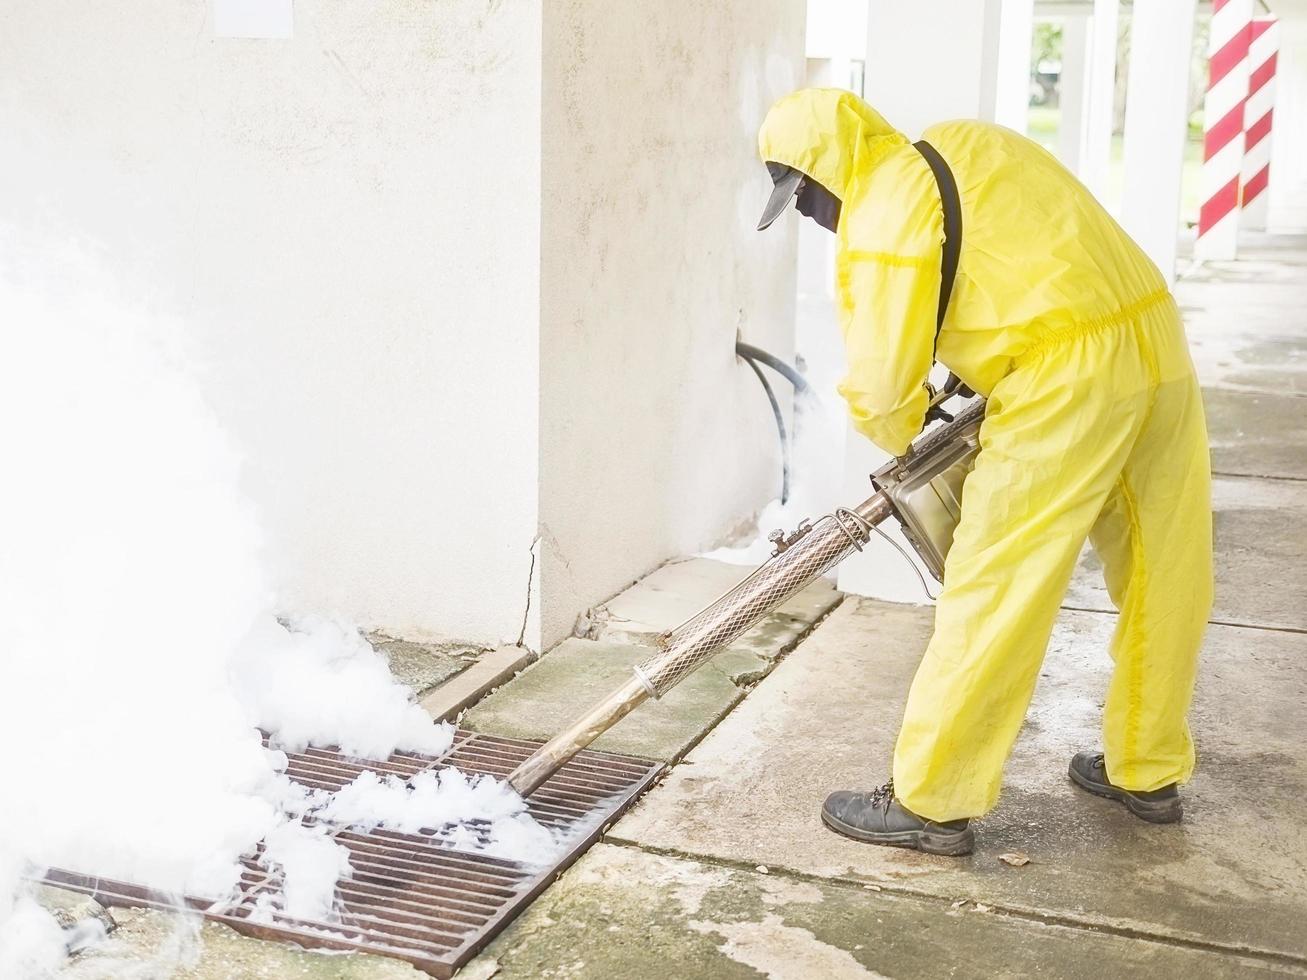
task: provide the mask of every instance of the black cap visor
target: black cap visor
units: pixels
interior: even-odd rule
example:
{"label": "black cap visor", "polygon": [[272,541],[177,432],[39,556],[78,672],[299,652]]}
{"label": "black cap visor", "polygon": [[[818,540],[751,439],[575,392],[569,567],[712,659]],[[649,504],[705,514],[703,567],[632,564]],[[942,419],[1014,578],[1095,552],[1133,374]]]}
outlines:
{"label": "black cap visor", "polygon": [[770,226],[789,205],[805,179],[805,174],[797,169],[773,162],[768,162],[767,166],[774,180],[774,187],[765,207],[757,228],[760,232]]}

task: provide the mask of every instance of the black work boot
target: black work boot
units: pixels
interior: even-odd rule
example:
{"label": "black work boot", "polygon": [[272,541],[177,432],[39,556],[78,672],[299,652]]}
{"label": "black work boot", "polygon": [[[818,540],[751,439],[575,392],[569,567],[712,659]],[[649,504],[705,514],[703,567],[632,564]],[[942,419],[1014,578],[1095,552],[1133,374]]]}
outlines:
{"label": "black work boot", "polygon": [[1072,758],[1069,768],[1069,776],[1073,782],[1089,792],[1099,796],[1120,801],[1137,817],[1152,823],[1172,823],[1180,821],[1182,816],[1182,805],[1176,784],[1171,784],[1156,790],[1144,792],[1126,790],[1113,785],[1106,774],[1102,753],[1079,752]]}
{"label": "black work boot", "polygon": [[895,798],[892,781],[868,793],[841,791],[830,794],[823,804],[821,816],[827,826],[841,834],[860,841],[876,844],[917,849],[927,853],[950,856],[959,856],[971,853],[974,843],[974,831],[969,828],[967,819],[945,822],[931,821],[913,814]]}

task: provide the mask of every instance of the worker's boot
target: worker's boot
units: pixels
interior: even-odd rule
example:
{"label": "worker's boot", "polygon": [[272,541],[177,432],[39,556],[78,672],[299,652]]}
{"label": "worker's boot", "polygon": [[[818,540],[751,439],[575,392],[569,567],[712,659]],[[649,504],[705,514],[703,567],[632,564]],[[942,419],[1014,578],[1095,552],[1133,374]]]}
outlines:
{"label": "worker's boot", "polygon": [[1182,814],[1182,805],[1176,784],[1171,784],[1156,790],[1144,792],[1126,790],[1113,785],[1105,772],[1104,757],[1101,753],[1079,752],[1072,758],[1069,768],[1069,775],[1072,781],[1089,792],[1099,796],[1120,801],[1135,815],[1143,820],[1155,823],[1172,823],[1180,821]]}
{"label": "worker's boot", "polygon": [[932,854],[955,856],[970,854],[974,844],[974,833],[965,819],[948,822],[931,821],[913,814],[894,797],[892,781],[868,793],[840,791],[829,794],[822,807],[822,820],[828,827],[845,836],[869,843],[917,849]]}

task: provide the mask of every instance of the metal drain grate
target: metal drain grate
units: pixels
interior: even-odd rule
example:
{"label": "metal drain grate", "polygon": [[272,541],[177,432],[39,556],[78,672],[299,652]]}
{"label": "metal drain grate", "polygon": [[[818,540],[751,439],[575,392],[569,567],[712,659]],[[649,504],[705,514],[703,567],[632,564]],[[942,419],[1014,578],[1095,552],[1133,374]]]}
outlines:
{"label": "metal drain grate", "polygon": [[[528,798],[529,813],[543,825],[576,834],[556,863],[541,869],[458,849],[431,836],[379,830],[368,833],[335,828],[329,835],[348,850],[354,876],[337,884],[341,921],[328,923],[294,919],[274,911],[266,922],[250,920],[259,898],[278,892],[278,876],[261,862],[262,847],[245,859],[238,900],[217,910],[201,899],[184,898],[186,906],[248,935],[293,942],[305,947],[365,951],[403,959],[436,977],[447,978],[503,929],[527,904],[596,840],[605,826],[631,805],[663,768],[659,763],[604,752],[582,751]],[[541,744],[534,741],[498,737],[459,730],[450,749],[439,759],[398,752],[383,762],[352,759],[331,750],[314,748],[289,756],[288,776],[306,786],[336,791],[367,769],[408,779],[422,771],[456,767],[467,775],[487,773],[502,779]],[[43,877],[48,883],[90,894],[103,904],[176,908],[175,899],[132,884],[50,868]]]}

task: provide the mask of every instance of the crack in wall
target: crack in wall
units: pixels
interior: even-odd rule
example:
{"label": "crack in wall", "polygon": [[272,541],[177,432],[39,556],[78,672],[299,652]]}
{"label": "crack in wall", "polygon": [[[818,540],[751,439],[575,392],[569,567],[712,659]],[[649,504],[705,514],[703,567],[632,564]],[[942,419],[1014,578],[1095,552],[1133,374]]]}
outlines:
{"label": "crack in wall", "polygon": [[538,534],[532,540],[529,550],[531,560],[528,572],[528,577],[522,622],[518,638],[515,645],[520,648],[532,649],[532,652],[538,652],[525,645],[525,639],[528,626],[537,557],[537,547],[542,537]]}

